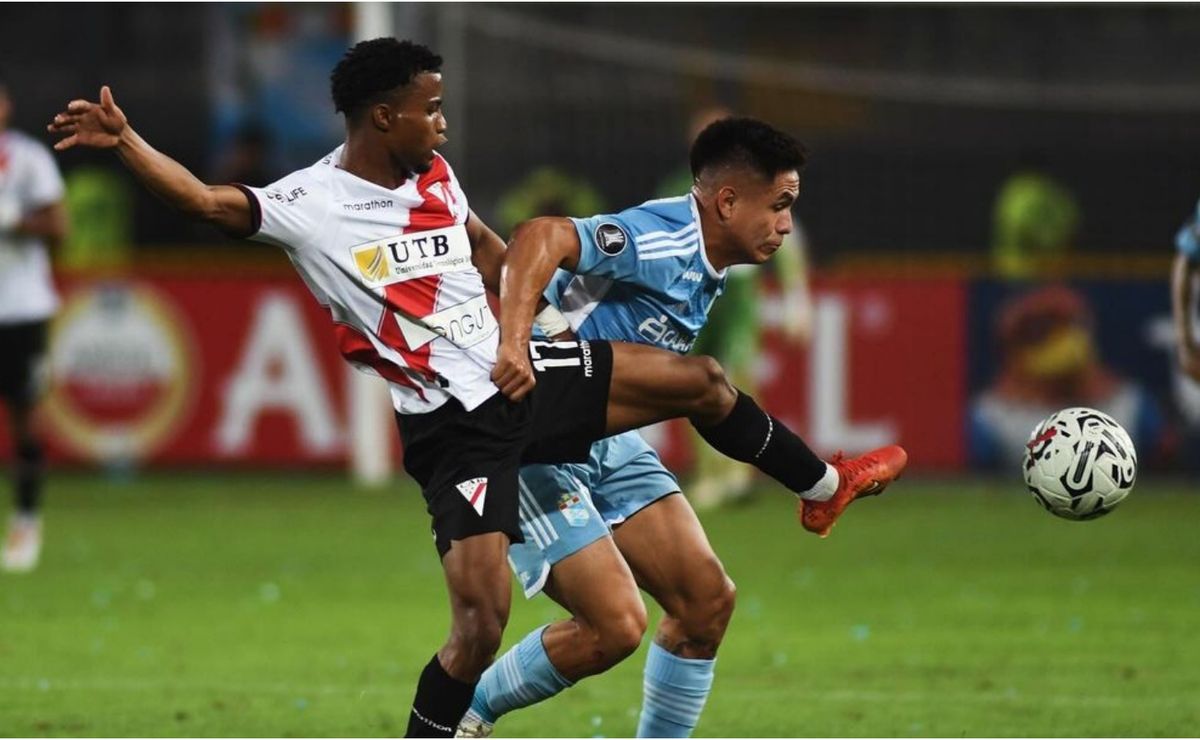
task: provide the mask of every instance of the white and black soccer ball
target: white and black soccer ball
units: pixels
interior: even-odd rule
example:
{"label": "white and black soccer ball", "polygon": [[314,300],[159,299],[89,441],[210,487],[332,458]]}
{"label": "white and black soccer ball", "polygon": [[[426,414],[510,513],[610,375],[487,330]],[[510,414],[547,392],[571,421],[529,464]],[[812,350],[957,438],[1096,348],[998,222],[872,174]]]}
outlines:
{"label": "white and black soccer ball", "polygon": [[1058,411],[1036,426],[1027,444],[1023,467],[1025,482],[1036,501],[1053,514],[1072,520],[1095,519],[1108,513],[1130,494],[1135,481],[1137,468],[1136,452],[1128,433],[1110,416],[1094,409],[1077,407]]}

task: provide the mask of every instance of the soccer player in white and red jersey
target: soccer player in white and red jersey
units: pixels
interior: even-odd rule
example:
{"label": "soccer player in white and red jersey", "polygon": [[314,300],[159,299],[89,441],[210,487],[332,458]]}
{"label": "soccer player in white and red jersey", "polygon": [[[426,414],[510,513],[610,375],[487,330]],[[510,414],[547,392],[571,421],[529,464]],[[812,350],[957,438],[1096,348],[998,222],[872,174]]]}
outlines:
{"label": "soccer player in white and red jersey", "polygon": [[450,166],[436,151],[445,141],[440,58],[421,45],[384,38],[358,43],[341,60],[331,76],[333,101],[346,120],[346,142],[317,163],[264,188],[206,185],[169,157],[155,150],[131,128],[107,86],[101,89],[99,103],[73,99],[48,127],[62,136],[55,148],[112,148],[142,183],[174,208],[232,234],[281,245],[317,300],[329,308],[344,357],[388,380],[405,450],[405,468],[422,486],[449,592],[452,620],[449,637],[421,674],[407,730],[408,736],[451,736],[470,703],[476,682],[498,650],[511,599],[506,557],[509,541],[523,541],[518,520],[518,467],[524,462],[583,462],[593,440],[671,418],[687,416],[711,445],[728,456],[751,463],[793,490],[804,490],[795,464],[802,441],[731,386],[712,358],[686,357],[649,346],[600,341],[528,342],[530,326],[505,326],[512,340],[501,344],[501,328],[484,300],[484,289],[499,290],[505,245],[471,211]]}
{"label": "soccer player in white and red jersey", "polygon": [[43,389],[45,377],[45,358],[48,323],[58,306],[58,297],[53,284],[47,248],[61,241],[66,236],[67,223],[63,182],[53,157],[46,146],[23,133],[7,128],[12,106],[6,81],[0,73],[0,349],[0,397],[7,408],[14,445],[15,512],[10,521],[0,565],[7,572],[27,572],[36,566],[41,551],[42,529],[40,513],[43,482],[43,445],[31,417]]}

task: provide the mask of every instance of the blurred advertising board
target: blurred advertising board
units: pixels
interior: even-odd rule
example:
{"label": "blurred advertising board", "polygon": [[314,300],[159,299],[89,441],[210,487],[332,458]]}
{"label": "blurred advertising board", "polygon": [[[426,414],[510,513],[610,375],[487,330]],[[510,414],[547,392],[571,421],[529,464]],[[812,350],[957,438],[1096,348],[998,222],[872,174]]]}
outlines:
{"label": "blurred advertising board", "polygon": [[[764,338],[757,370],[758,398],[762,405],[803,436],[818,453],[827,456],[841,449],[852,453],[900,440],[907,446],[913,465],[925,469],[959,469],[966,459],[961,420],[965,403],[966,329],[967,285],[959,279],[817,279],[813,287],[812,342],[806,347],[787,342],[781,331],[783,303],[776,293],[767,293],[759,305]],[[690,461],[687,423],[671,422],[643,432],[658,447],[669,467],[683,469]]]}
{"label": "blurred advertising board", "polygon": [[1175,343],[1166,275],[1157,279],[1081,280],[1051,283],[976,281],[971,285],[968,339],[967,463],[975,468],[1014,469],[1033,425],[1056,409],[1073,406],[1089,406],[1109,413],[1130,432],[1143,466],[1196,467],[1200,462],[1200,386],[1182,377],[1175,359]]}
{"label": "blurred advertising board", "polygon": [[54,323],[48,360],[49,388],[42,411],[54,455],[71,460],[201,465],[229,463],[288,466],[340,463],[345,455],[343,396],[348,367],[333,350],[332,328],[327,316],[296,279],[145,278],[94,282],[71,282],[61,286],[64,303]]}
{"label": "blurred advertising board", "polygon": [[[1063,286],[1030,286],[958,279],[816,279],[813,292],[813,337],[808,347],[789,342],[779,330],[784,303],[769,290],[758,305],[763,337],[756,367],[757,395],[765,407],[804,435],[821,454],[857,451],[897,440],[908,448],[915,469],[953,471],[968,467],[1008,469],[1036,418],[1064,405],[1095,404],[1118,416],[1138,441],[1143,461],[1182,461],[1200,423],[1200,390],[1178,378],[1171,363],[1169,309],[1164,281],[1106,280]],[[347,377],[354,372],[335,352],[331,322],[300,282],[289,276],[220,278],[150,275],[122,280],[65,283],[49,356],[49,390],[41,414],[55,460],[195,466],[329,467],[345,465],[348,456]],[[692,460],[687,423],[673,422],[643,430],[670,466],[684,472]]]}

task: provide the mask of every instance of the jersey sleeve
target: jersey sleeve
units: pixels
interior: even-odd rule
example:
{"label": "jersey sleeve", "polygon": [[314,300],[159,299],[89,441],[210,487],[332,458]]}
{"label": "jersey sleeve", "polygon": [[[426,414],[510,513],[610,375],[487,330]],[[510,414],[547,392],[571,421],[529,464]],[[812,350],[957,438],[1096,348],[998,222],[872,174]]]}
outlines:
{"label": "jersey sleeve", "polygon": [[627,220],[618,215],[601,215],[587,218],[571,218],[580,239],[580,258],[575,273],[601,276],[616,280],[627,280],[637,275],[639,263],[632,227]]}
{"label": "jersey sleeve", "polygon": [[1180,253],[1192,262],[1200,262],[1200,205],[1197,205],[1197,212],[1185,223],[1176,235],[1176,246]]}
{"label": "jersey sleeve", "polygon": [[57,203],[63,199],[65,192],[63,180],[56,163],[48,149],[39,143],[30,146],[29,167],[23,189],[23,205],[29,211]]}
{"label": "jersey sleeve", "polygon": [[290,175],[263,188],[237,184],[233,185],[247,196],[251,210],[252,227],[246,238],[292,249],[300,248],[319,232],[328,211],[328,200],[314,183]]}

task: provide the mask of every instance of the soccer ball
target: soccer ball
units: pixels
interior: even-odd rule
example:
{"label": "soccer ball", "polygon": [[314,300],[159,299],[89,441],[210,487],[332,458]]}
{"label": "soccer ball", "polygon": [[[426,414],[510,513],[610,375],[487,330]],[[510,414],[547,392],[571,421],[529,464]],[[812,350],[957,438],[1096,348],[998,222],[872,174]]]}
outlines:
{"label": "soccer ball", "polygon": [[1086,520],[1101,517],[1117,506],[1131,491],[1135,481],[1137,464],[1136,452],[1128,433],[1111,417],[1097,410],[1077,407],[1056,412],[1035,427],[1026,446],[1023,468],[1025,481],[1035,500],[1051,513],[1070,520]]}

